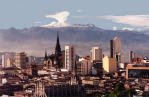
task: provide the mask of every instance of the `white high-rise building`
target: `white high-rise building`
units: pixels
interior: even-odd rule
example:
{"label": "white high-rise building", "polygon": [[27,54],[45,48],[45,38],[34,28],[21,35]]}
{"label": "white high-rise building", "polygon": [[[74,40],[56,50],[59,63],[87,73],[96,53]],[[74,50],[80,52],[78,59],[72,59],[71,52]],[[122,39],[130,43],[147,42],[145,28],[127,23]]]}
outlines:
{"label": "white high-rise building", "polygon": [[3,55],[1,56],[2,60],[2,66],[4,69],[5,66],[5,61],[6,63],[5,59],[6,61],[5,56],[6,55]]}
{"label": "white high-rise building", "polygon": [[70,71],[74,70],[75,66],[75,60],[76,56],[74,46],[70,45],[66,45],[65,48],[65,70],[66,68],[69,72]]}
{"label": "white high-rise building", "polygon": [[98,61],[102,61],[102,49],[98,47],[92,47],[91,52],[91,60],[94,61],[94,60]]}

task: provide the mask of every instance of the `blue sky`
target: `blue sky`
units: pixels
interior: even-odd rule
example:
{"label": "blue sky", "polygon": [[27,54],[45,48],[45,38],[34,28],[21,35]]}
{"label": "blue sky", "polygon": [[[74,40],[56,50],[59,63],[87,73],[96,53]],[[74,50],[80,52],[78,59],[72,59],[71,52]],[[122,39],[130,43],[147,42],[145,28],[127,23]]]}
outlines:
{"label": "blue sky", "polygon": [[22,28],[36,26],[40,26],[44,25],[51,24],[51,22],[57,23],[56,19],[51,16],[47,18],[44,16],[58,14],[64,12],[68,13],[67,16],[63,16],[67,19],[64,22],[71,25],[74,24],[94,24],[99,27],[107,29],[137,29],[137,30],[142,29],[148,29],[149,27],[149,0],[0,0],[0,28],[3,29],[9,28],[11,27]]}

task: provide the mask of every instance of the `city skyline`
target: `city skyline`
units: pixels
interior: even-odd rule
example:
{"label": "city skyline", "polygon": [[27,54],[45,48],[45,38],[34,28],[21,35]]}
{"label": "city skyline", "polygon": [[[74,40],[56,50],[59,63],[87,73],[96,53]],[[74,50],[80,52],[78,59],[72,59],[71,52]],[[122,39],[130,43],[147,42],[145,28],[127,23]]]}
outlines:
{"label": "city skyline", "polygon": [[[7,0],[2,0],[0,3],[0,13],[1,11],[0,18],[0,51],[4,52],[11,51],[9,52],[25,51],[32,55],[40,56],[44,56],[43,53],[45,48],[51,52],[52,54],[55,41],[53,32],[54,33],[58,31],[62,33],[60,37],[62,41],[62,48],[66,44],[72,44],[78,46],[79,50],[77,48],[77,53],[83,52],[83,56],[86,52],[83,51],[89,51],[89,49],[82,50],[85,48],[90,48],[93,46],[100,46],[106,50],[102,51],[107,53],[108,48],[109,50],[109,45],[107,41],[115,36],[115,33],[121,32],[122,41],[124,44],[124,49],[133,50],[137,50],[142,49],[143,53],[148,51],[148,46],[147,42],[142,41],[148,41],[149,34],[148,30],[149,26],[149,16],[148,9],[149,9],[148,5],[149,1],[145,0],[137,1],[124,0],[126,1],[112,0],[109,1],[105,0],[96,0],[92,1],[88,0],[88,1],[83,0],[79,1],[80,0],[71,1],[65,0],[61,1],[55,0],[43,0],[45,1],[29,0],[22,1],[16,0],[11,1]],[[138,48],[132,48],[139,43]],[[129,35],[130,41],[126,39]],[[77,29],[74,27],[81,27]],[[110,35],[105,34],[108,32]],[[130,34],[128,35],[122,35],[123,34]],[[73,36],[73,38],[68,38]],[[89,28],[92,27],[92,30]],[[84,45],[80,44],[84,43]]]}
{"label": "city skyline", "polygon": [[149,1],[145,0],[78,0],[5,0],[1,0],[0,3],[0,73],[0,97],[74,97],[149,97],[149,15],[148,11],[149,7]]}

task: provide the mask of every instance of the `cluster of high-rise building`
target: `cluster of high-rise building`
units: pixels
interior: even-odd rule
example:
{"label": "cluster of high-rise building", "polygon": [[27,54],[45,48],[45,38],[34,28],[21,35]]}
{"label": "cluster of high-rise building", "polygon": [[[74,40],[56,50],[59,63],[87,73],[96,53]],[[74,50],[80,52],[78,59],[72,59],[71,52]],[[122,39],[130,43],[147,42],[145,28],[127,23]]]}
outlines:
{"label": "cluster of high-rise building", "polygon": [[[104,73],[102,72],[112,73],[117,72],[118,66],[121,62],[121,41],[119,37],[117,36],[112,40],[110,42],[110,56],[104,56],[104,55],[101,48],[99,46],[91,47],[90,54],[90,55],[82,57],[77,58],[77,55],[75,46],[72,45],[74,44],[65,45],[64,50],[65,51],[61,51],[60,43],[59,40],[59,36],[57,36],[57,41],[55,51],[55,53],[50,55],[47,55],[47,52],[45,52],[45,56],[44,61],[45,66],[47,66],[47,68],[60,67],[60,69],[65,69],[69,71],[75,72],[80,75],[99,75]],[[57,64],[59,65],[61,66],[57,66]]]}
{"label": "cluster of high-rise building", "polygon": [[[146,93],[142,90],[142,86],[137,86],[138,84],[143,82],[143,88],[149,87],[148,85],[149,79],[149,59],[141,57],[137,57],[132,50],[130,53],[130,63],[123,63],[121,58],[122,54],[122,49],[121,45],[122,45],[120,37],[118,35],[109,41],[110,48],[109,52],[111,52],[109,56],[104,54],[101,46],[95,46],[91,47],[90,51],[90,55],[88,55],[81,57],[77,54],[77,48],[72,44],[68,44],[64,46],[64,50],[61,49],[59,34],[57,34],[56,44],[55,51],[50,55],[45,49],[45,55],[42,59],[42,63],[38,64],[35,57],[28,56],[25,52],[15,53],[4,53],[2,56],[2,64],[0,74],[0,95],[5,94],[17,97],[57,97],[61,95],[63,97],[79,96],[83,96],[87,95],[91,93],[98,92],[104,96],[109,93],[113,91],[115,84],[120,82],[126,86],[130,88],[136,89],[138,93]],[[137,80],[135,83],[131,80]],[[137,94],[140,95],[144,94]],[[10,87],[10,89],[7,88]]]}
{"label": "cluster of high-rise building", "polygon": [[[44,68],[51,69],[51,68],[55,68],[59,70],[61,69],[65,69],[68,71],[73,72],[80,75],[101,75],[105,72],[106,73],[112,73],[117,72],[117,71],[119,67],[118,65],[121,63],[121,41],[119,37],[117,36],[112,40],[110,40],[110,56],[108,56],[104,55],[102,50],[101,47],[97,46],[91,47],[90,53],[91,54],[83,57],[79,57],[81,56],[77,55],[76,50],[77,48],[72,44],[65,45],[64,50],[61,50],[59,36],[57,33],[56,45],[55,49],[55,53],[53,53],[49,55],[45,49],[45,56],[43,62]],[[25,52],[20,52],[22,53],[6,53],[3,55],[2,56],[2,67],[12,67],[14,66],[18,68],[25,68],[34,61],[34,58],[29,58]]]}
{"label": "cluster of high-rise building", "polygon": [[12,67],[17,66],[15,67],[22,68],[27,65],[28,60],[27,56],[25,52],[20,52],[22,53],[5,53],[1,56],[2,60],[2,64],[1,62],[3,68]]}
{"label": "cluster of high-rise building", "polygon": [[14,63],[13,64],[14,60],[14,54],[10,54],[6,53],[1,56],[2,62],[2,67],[11,67]]}

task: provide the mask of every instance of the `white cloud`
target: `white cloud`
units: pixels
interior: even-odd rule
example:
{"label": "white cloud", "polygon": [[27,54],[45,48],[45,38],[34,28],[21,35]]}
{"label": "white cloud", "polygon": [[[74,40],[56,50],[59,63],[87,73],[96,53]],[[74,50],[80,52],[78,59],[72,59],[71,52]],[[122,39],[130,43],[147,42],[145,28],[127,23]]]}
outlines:
{"label": "white cloud", "polygon": [[67,22],[68,16],[71,14],[67,11],[61,11],[63,12],[59,12],[55,14],[47,15],[44,17],[48,18],[52,18],[56,20],[56,21],[51,22],[50,24],[44,25],[41,27],[46,27],[57,26],[55,27],[59,26],[58,27],[64,26],[68,26],[69,24]]}
{"label": "white cloud", "polygon": [[124,30],[133,31],[135,29],[133,28],[125,27],[121,29]]}
{"label": "white cloud", "polygon": [[117,16],[109,15],[107,16],[101,16],[98,18],[103,18],[108,20],[112,20],[112,21],[117,23],[126,24],[131,26],[140,27],[144,27],[148,28],[149,26],[149,15],[131,15]]}

